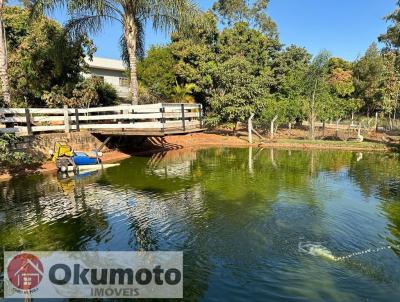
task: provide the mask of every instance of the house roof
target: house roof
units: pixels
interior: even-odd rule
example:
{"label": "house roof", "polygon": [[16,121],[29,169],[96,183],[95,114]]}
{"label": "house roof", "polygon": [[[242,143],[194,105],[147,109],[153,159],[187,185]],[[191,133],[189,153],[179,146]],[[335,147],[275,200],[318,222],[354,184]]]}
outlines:
{"label": "house roof", "polygon": [[94,68],[111,70],[120,71],[125,71],[126,67],[122,60],[109,59],[107,58],[93,57],[91,61],[89,58],[85,58],[86,63],[88,64],[90,68]]}

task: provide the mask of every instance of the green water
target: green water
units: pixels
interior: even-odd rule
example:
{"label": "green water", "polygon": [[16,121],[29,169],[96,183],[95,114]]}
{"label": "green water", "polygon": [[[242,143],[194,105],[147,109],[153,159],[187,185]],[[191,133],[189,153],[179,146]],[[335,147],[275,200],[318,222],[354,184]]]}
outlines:
{"label": "green water", "polygon": [[6,250],[116,250],[179,250],[184,252],[184,298],[189,301],[400,301],[400,249],[390,248],[360,255],[338,262],[299,250],[299,244],[318,243],[337,258],[355,252],[400,244],[400,161],[396,155],[369,153],[273,150],[265,149],[236,149],[222,148],[196,151],[177,151],[145,157],[137,157],[123,161],[120,166],[85,177],[59,179],[56,175],[24,177],[0,184],[0,246]]}

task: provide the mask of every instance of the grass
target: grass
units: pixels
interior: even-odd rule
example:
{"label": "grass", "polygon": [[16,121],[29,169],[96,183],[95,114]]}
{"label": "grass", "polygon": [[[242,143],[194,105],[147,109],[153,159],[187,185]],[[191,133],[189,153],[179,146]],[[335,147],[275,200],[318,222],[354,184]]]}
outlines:
{"label": "grass", "polygon": [[[276,139],[271,143],[281,144],[294,145],[292,146],[300,145],[298,146],[305,145],[327,147],[337,148],[352,149],[361,149],[374,150],[379,149],[377,150],[389,149],[397,146],[388,146],[387,144],[379,142],[363,141],[365,142],[345,141],[340,141],[318,140],[310,140],[298,139],[292,138],[294,139],[290,139],[284,138],[286,139]],[[264,144],[269,145],[269,141]]]}

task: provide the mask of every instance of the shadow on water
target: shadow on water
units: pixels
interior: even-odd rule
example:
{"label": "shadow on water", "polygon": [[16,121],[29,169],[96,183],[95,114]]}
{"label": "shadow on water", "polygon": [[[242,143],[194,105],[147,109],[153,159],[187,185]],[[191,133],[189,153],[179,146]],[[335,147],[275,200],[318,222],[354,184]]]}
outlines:
{"label": "shadow on water", "polygon": [[341,255],[381,245],[400,244],[399,160],[395,157],[372,153],[363,154],[346,152],[276,150],[252,148],[246,149],[213,148],[201,150],[179,150],[123,160],[120,165],[86,177],[64,178],[53,176],[32,176],[14,179],[0,185],[0,244],[6,250],[184,250],[184,300],[259,300],[290,301],[299,299],[311,301],[357,301],[363,299],[382,301],[399,298],[399,250],[383,252],[379,257],[370,255],[364,260],[357,259],[343,263],[324,261],[315,257],[308,257],[298,252],[298,244],[303,241],[320,242],[322,246],[329,246],[331,255]]}

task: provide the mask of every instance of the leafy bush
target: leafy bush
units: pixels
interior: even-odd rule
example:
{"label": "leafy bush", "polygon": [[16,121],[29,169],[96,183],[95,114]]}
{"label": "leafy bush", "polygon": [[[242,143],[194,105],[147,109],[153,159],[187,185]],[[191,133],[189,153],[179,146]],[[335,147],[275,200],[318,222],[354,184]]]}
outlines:
{"label": "leafy bush", "polygon": [[117,92],[113,86],[103,81],[102,79],[94,77],[90,77],[78,83],[72,91],[72,93],[68,93],[63,87],[56,86],[49,92],[44,93],[42,97],[48,107],[59,107],[67,104],[69,107],[86,108],[93,106],[109,106],[118,103],[118,97]]}
{"label": "leafy bush", "polygon": [[18,144],[22,142],[21,138],[17,137],[12,134],[2,134],[0,137],[0,172],[3,170],[8,170],[23,169],[28,166],[34,165],[40,163],[40,157],[36,155],[36,156],[23,151],[19,151],[15,149]]}

